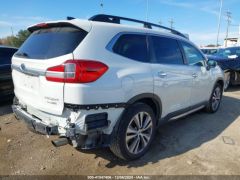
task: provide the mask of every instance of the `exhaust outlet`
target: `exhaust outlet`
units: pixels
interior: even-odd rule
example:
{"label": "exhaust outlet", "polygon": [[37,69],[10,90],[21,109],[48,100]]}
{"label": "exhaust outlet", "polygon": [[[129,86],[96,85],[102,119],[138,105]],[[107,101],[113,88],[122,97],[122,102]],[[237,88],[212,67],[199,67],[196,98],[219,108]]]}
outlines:
{"label": "exhaust outlet", "polygon": [[66,138],[58,138],[60,139],[53,140],[52,143],[55,147],[58,147],[63,146],[69,144],[69,140]]}

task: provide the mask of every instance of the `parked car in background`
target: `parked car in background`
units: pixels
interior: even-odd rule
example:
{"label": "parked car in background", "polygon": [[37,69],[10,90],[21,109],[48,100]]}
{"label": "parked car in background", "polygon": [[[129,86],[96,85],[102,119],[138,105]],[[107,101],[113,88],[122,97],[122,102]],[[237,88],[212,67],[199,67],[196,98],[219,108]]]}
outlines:
{"label": "parked car in background", "polygon": [[[157,126],[199,110],[205,108],[208,113],[215,113],[219,108],[221,101],[224,83],[222,69],[213,61],[208,61],[201,51],[181,33],[172,29],[147,22],[122,17],[105,15],[97,15],[88,20],[75,19],[55,21],[34,25],[28,29],[32,34],[23,44],[12,59],[12,73],[16,98],[13,107],[16,117],[23,120],[38,132],[45,134],[59,134],[61,138],[53,141],[53,145],[60,146],[70,143],[75,147],[86,149],[109,146],[113,153],[122,159],[129,160],[139,158],[145,154],[153,141]],[[143,27],[137,27],[119,24],[122,20],[141,23]],[[152,27],[162,28],[171,32],[167,33],[152,29]]]}
{"label": "parked car in background", "polygon": [[234,59],[238,57],[240,57],[240,47],[229,47],[225,48],[219,48],[215,54],[213,55],[219,57],[223,59],[225,58],[226,59]]}
{"label": "parked car in background", "polygon": [[11,72],[11,59],[13,55],[17,50],[17,48],[2,46],[0,46],[0,100],[1,102],[4,101],[12,99],[14,94],[13,89],[12,77]]}
{"label": "parked car in background", "polygon": [[225,84],[224,89],[227,90],[230,85],[239,85],[240,83],[240,47],[229,47],[227,48],[221,48],[213,55],[207,55],[207,57],[209,60],[213,60],[217,62],[224,72],[225,80]]}
{"label": "parked car in background", "polygon": [[213,48],[205,47],[206,48],[201,48],[201,51],[206,55],[212,55],[216,53],[218,49],[217,48]]}

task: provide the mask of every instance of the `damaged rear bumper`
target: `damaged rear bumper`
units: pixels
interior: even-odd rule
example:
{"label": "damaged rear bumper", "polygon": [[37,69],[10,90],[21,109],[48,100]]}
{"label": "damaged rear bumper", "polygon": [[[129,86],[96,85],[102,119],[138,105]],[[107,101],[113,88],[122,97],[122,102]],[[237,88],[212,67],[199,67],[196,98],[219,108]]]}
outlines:
{"label": "damaged rear bumper", "polygon": [[[106,122],[104,121],[100,121],[96,122],[96,120],[92,114],[91,116],[87,117],[86,122],[86,124],[88,131],[86,134],[82,134],[77,131],[74,123],[69,123],[67,128],[66,129],[66,133],[64,137],[68,138],[69,143],[76,147],[83,149],[89,149],[109,146],[109,145],[111,141],[111,135],[104,134],[102,131],[97,128],[95,130],[95,127],[103,126],[107,126],[107,124],[102,122]],[[28,127],[37,132],[42,134],[51,135],[59,135],[58,129],[58,125],[52,125],[46,124],[42,121],[36,117],[35,117],[30,114],[23,108],[19,105],[13,105],[12,108],[15,115],[18,120],[21,120],[25,122],[28,126]],[[99,117],[103,117],[102,114],[101,116],[97,116]]]}
{"label": "damaged rear bumper", "polygon": [[19,106],[15,105],[13,105],[12,108],[13,111],[17,118],[17,119],[22,120],[28,125],[28,127],[42,134],[53,135],[59,134],[58,133],[58,127],[56,126],[47,125],[42,122],[38,119],[32,116],[25,111]]}

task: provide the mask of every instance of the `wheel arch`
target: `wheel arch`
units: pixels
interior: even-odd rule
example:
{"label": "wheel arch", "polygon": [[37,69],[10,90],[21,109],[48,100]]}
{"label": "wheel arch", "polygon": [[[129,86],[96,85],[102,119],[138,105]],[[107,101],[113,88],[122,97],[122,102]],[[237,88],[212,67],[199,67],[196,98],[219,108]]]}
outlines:
{"label": "wheel arch", "polygon": [[161,117],[162,113],[162,104],[161,100],[157,95],[150,93],[145,93],[137,95],[132,98],[127,102],[127,106],[125,110],[130,106],[136,103],[141,102],[146,104],[150,106],[152,109],[156,117],[157,123],[158,126],[159,122],[159,121]]}
{"label": "wheel arch", "polygon": [[212,91],[213,91],[215,87],[218,83],[222,86],[224,92],[224,83],[225,83],[223,78],[219,78],[221,77],[217,78],[214,84],[213,84],[211,92],[209,96],[209,100],[211,97]]}
{"label": "wheel arch", "polygon": [[225,84],[224,79],[220,78],[218,78],[215,83],[213,88],[217,85],[215,84],[219,84],[223,87],[221,88],[224,88],[224,82]]}

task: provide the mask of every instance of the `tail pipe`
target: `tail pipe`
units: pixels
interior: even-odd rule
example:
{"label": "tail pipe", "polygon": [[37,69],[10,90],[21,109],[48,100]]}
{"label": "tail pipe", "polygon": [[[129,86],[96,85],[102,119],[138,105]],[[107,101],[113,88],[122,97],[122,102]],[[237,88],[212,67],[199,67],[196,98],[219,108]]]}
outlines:
{"label": "tail pipe", "polygon": [[58,138],[60,139],[53,140],[52,143],[55,147],[58,147],[63,146],[69,144],[69,140],[66,138]]}

